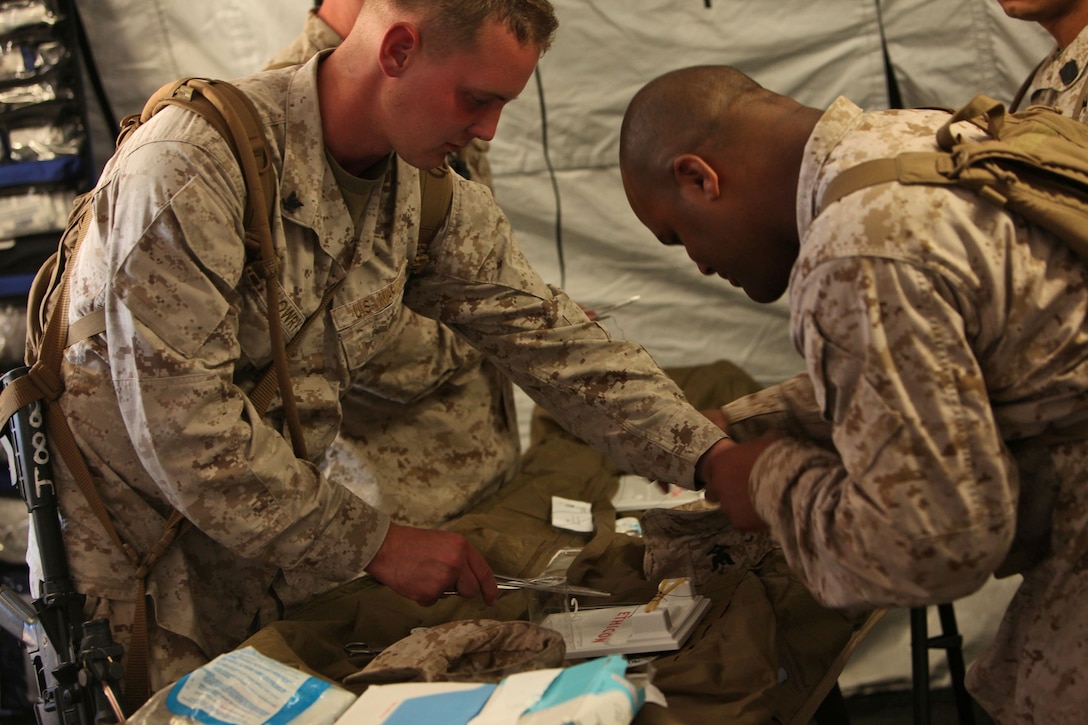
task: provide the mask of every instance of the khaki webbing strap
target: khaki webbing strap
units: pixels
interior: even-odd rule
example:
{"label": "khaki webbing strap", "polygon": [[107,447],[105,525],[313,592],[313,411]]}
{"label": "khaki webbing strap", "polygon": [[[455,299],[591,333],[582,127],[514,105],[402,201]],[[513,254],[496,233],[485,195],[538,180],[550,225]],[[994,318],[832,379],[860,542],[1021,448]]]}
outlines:
{"label": "khaki webbing strap", "polygon": [[452,203],[453,183],[450,167],[443,165],[420,173],[421,208],[419,242],[420,246],[426,247],[432,242],[439,229],[444,225]]}
{"label": "khaki webbing strap", "polygon": [[129,642],[125,652],[125,683],[123,695],[125,703],[124,710],[130,715],[135,714],[151,696],[150,677],[150,640],[148,624],[146,579],[137,577],[136,597],[133,617],[130,627]]}
{"label": "khaki webbing strap", "polygon": [[1019,110],[1020,106],[1024,99],[1036,75],[1048,60],[1045,56],[1031,71],[1020,85],[1009,105],[1009,110],[1012,112]]}
{"label": "khaki webbing strap", "polygon": [[[271,399],[276,390],[277,382],[274,368],[266,369],[258,383],[247,396],[258,413],[263,416],[271,403]],[[292,340],[287,349],[287,354],[291,355],[297,350],[307,330],[312,326],[313,322],[324,314],[331,302],[333,297],[343,280],[343,278],[327,288],[318,307],[305,321]]]}
{"label": "khaki webbing strap", "polygon": [[0,395],[0,428],[3,428],[14,414],[23,407],[35,401],[43,399],[43,395],[35,380],[25,376],[21,376],[10,381]]}
{"label": "khaki webbing strap", "polygon": [[446,221],[452,203],[453,181],[450,168],[446,164],[420,173],[419,178],[421,197],[420,226],[419,238],[415,257],[411,264],[413,271],[422,267],[429,261],[429,246]]}
{"label": "khaki webbing strap", "polygon": [[[1002,103],[983,94],[978,94],[965,105],[953,114],[951,118],[936,132],[938,146],[946,151],[950,150],[956,145],[962,142],[962,138],[952,132],[952,125],[961,121],[969,121],[980,128],[989,132],[992,137],[999,138],[1001,129],[1005,121],[1005,108]],[[985,123],[979,120],[985,118]]]}
{"label": "khaki webbing strap", "polygon": [[130,640],[125,667],[126,685],[125,689],[126,709],[129,713],[134,713],[151,697],[150,678],[150,641],[148,625],[149,621],[146,582],[152,568],[173,542],[193,525],[174,509],[160,537],[139,563],[135,575],[137,586],[134,615],[130,635]]}
{"label": "khaki webbing strap", "polygon": [[819,209],[825,209],[831,204],[848,195],[867,187],[898,180],[898,165],[895,158],[884,158],[867,161],[842,171],[829,182],[820,198]]}
{"label": "khaki webbing strap", "polygon": [[[269,221],[269,202],[276,197],[276,178],[258,113],[250,98],[230,83],[202,78],[188,77],[166,84],[150,97],[139,117],[144,122],[166,105],[178,105],[197,113],[210,123],[230,144],[240,162],[250,160],[254,163],[247,173],[247,163],[241,163],[247,189],[260,190],[261,194],[248,194],[243,219],[244,228],[253,232],[247,235],[246,242],[255,253],[272,252],[271,248],[264,250],[260,243],[260,237],[267,233],[270,240]],[[261,258],[269,261],[277,259],[273,256]]]}
{"label": "khaki webbing strap", "polygon": [[[168,84],[148,101],[140,117],[149,118],[164,104],[181,105],[207,118],[233,147],[248,190],[244,218],[247,248],[257,249],[258,261],[251,265],[264,281],[266,307],[275,379],[280,391],[283,411],[296,457],[308,460],[303,432],[289,374],[285,339],[279,314],[279,261],[274,248],[269,221],[269,201],[275,193],[272,166],[258,113],[250,98],[229,83],[201,78],[188,78]],[[215,120],[217,115],[202,111],[200,97],[219,112],[225,126]],[[259,189],[265,193],[255,193]]]}
{"label": "khaki webbing strap", "polygon": [[105,308],[99,308],[84,316],[69,323],[66,341],[66,347],[98,334],[104,333],[106,329],[106,321]]}
{"label": "khaki webbing strap", "polygon": [[906,184],[956,185],[955,180],[950,175],[955,171],[951,155],[941,152],[905,152],[895,157],[869,160],[844,170],[829,182],[820,198],[819,209],[825,209],[832,203],[850,194],[870,186],[891,182]]}

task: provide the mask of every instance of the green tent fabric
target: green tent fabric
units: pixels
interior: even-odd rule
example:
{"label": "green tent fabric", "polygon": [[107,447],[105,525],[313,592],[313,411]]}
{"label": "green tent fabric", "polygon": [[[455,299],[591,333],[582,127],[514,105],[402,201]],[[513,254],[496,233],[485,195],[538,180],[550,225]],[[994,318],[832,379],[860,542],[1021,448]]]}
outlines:
{"label": "green tent fabric", "polygon": [[[706,722],[746,724],[807,722],[834,683],[856,641],[876,617],[868,612],[842,612],[821,607],[789,570],[778,548],[771,546],[757,564],[718,569],[696,588],[712,601],[709,609],[681,650],[662,654],[653,661],[653,682],[668,699],[668,708],[647,703],[634,721],[639,725]],[[645,551],[642,539],[615,531],[616,511],[611,503],[621,472],[603,456],[558,426],[546,413],[536,410],[531,424],[531,442],[516,478],[490,498],[444,527],[468,536],[498,573],[520,576],[538,576],[558,550],[580,549],[567,571],[571,582],[608,590],[612,598],[592,603],[647,601],[657,593],[657,582],[647,581],[643,573]],[[421,607],[365,577],[322,594],[256,633],[242,646],[252,646],[268,656],[352,689],[342,681],[365,665],[369,658],[347,654],[346,643],[363,643],[374,650],[389,646],[415,629],[463,619],[528,619],[534,595],[521,591],[502,594],[494,607],[456,597],[444,598],[432,607]],[[693,405],[701,409],[718,407],[759,387],[746,373],[726,361],[708,365],[668,370]],[[552,495],[591,502],[596,528],[592,535],[556,529],[549,524]]]}

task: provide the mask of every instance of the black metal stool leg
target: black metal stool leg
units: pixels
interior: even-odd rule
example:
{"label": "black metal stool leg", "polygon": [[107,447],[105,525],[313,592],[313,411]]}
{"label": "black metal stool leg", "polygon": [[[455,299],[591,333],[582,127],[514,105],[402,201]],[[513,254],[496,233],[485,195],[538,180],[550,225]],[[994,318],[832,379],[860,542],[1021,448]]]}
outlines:
{"label": "black metal stool leg", "polygon": [[965,682],[965,664],[962,647],[962,638],[958,630],[954,610],[952,604],[941,604],[938,608],[942,631],[941,641],[936,645],[944,648],[947,653],[951,681],[960,725],[974,725],[975,720],[972,699],[966,689]]}
{"label": "black metal stool leg", "polygon": [[931,638],[928,634],[927,607],[919,607],[910,609],[911,632],[912,684],[915,725],[929,725],[931,717],[929,681],[929,665],[928,654],[930,649],[944,649],[946,654],[959,725],[975,725],[973,700],[965,688],[965,664],[962,648],[962,637],[958,631],[953,605],[949,603],[937,605],[942,634]]}
{"label": "black metal stool leg", "polygon": [[911,648],[912,677],[913,711],[915,725],[929,725],[930,721],[929,682],[929,648],[927,614],[927,607],[910,608]]}

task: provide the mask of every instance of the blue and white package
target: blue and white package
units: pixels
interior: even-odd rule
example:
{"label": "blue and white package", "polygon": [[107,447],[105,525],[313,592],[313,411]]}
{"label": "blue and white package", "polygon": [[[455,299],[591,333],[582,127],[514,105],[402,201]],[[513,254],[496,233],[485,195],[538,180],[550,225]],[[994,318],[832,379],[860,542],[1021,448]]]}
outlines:
{"label": "blue and white package", "polygon": [[632,722],[645,700],[645,693],[626,678],[627,659],[621,655],[609,655],[563,669],[536,703],[524,712],[517,721],[517,725],[626,725]]}
{"label": "blue and white package", "polygon": [[253,648],[247,647],[220,656],[158,692],[127,722],[131,725],[155,724],[174,725],[331,725],[356,699],[352,693],[323,680],[308,675],[263,655]]}

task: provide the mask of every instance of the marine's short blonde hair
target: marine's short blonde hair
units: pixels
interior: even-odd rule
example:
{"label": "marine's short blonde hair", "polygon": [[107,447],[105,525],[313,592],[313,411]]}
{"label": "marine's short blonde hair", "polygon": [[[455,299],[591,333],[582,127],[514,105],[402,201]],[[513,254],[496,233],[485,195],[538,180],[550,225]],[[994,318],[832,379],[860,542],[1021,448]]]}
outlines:
{"label": "marine's short blonde hair", "polygon": [[550,0],[385,0],[393,7],[407,11],[418,12],[424,19],[422,25],[440,53],[473,48],[483,24],[492,17],[498,19],[513,33],[520,43],[536,46],[542,55],[551,45],[559,23]]}

